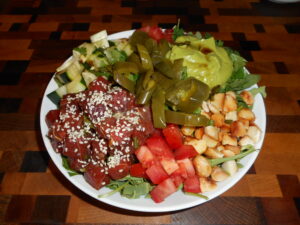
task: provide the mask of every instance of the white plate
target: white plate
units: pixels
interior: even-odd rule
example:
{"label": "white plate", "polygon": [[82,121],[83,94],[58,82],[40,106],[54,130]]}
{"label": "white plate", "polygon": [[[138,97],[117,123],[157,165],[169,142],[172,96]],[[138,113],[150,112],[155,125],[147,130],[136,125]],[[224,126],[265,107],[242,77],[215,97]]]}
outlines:
{"label": "white plate", "polygon": [[[197,197],[185,195],[180,191],[177,192],[166,198],[164,202],[158,204],[153,202],[151,199],[142,198],[134,200],[121,197],[118,193],[112,196],[105,198],[98,198],[97,196],[111,190],[107,188],[103,188],[98,191],[91,187],[84,179],[81,175],[70,177],[64,167],[63,169],[61,156],[54,151],[49,140],[46,135],[47,135],[48,129],[45,121],[45,117],[48,111],[56,108],[54,104],[48,99],[46,95],[58,87],[53,78],[52,78],[49,83],[44,94],[41,107],[40,116],[40,123],[42,135],[46,148],[51,158],[57,167],[71,183],[84,192],[94,198],[105,203],[118,207],[131,210],[146,212],[163,212],[179,210],[189,208],[206,202],[206,200]],[[247,156],[240,161],[244,166],[235,175],[224,181],[218,183],[218,187],[214,191],[206,193],[205,194],[210,200],[222,194],[238,182],[246,173],[253,164],[259,154],[259,150]],[[255,98],[255,103],[253,109],[256,116],[256,123],[262,131],[262,136],[260,142],[256,144],[256,149],[261,149],[265,133],[266,121],[266,116],[265,107],[262,96],[258,94]],[[109,36],[109,40],[129,37],[133,32],[133,30],[117,33]]]}

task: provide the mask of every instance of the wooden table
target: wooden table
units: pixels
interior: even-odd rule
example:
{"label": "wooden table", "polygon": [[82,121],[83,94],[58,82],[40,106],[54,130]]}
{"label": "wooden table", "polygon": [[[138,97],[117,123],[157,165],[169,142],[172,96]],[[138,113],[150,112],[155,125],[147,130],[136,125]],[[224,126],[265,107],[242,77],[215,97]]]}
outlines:
{"label": "wooden table", "polygon": [[[300,53],[300,4],[278,5],[267,1],[251,0],[238,1],[206,0],[201,1],[191,0],[182,1],[178,0],[116,0],[112,1],[106,0],[1,0],[0,5],[0,171],[0,224],[229,224],[299,224],[300,196],[299,178],[300,174]],[[242,180],[235,186],[221,196],[205,204],[189,209],[172,213],[152,214],[133,212],[112,207],[92,199],[70,184],[60,173],[51,161],[42,142],[39,126],[39,112],[42,95],[54,71],[70,54],[72,49],[95,32],[105,29],[110,33],[136,28],[146,25],[157,25],[169,28],[176,24],[179,17],[185,30],[209,32],[240,52],[249,61],[248,68],[252,73],[262,74],[261,85],[267,85],[268,96],[265,101],[267,110],[267,131],[263,147],[255,164]]]}

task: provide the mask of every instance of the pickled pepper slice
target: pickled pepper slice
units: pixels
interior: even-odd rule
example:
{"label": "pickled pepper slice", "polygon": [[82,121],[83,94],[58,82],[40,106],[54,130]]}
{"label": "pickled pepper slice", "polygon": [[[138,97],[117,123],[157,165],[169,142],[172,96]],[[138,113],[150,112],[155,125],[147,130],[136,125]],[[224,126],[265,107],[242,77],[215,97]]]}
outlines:
{"label": "pickled pepper slice", "polygon": [[161,88],[157,87],[154,92],[153,95],[151,104],[152,112],[152,116],[155,129],[156,128],[164,128],[166,127],[165,110],[165,94],[163,90]]}
{"label": "pickled pepper slice", "polygon": [[186,113],[178,112],[167,110],[165,110],[165,118],[167,123],[171,123],[180,125],[191,126],[205,126],[209,125],[209,119],[202,115],[194,114],[190,114]]}
{"label": "pickled pepper slice", "polygon": [[166,95],[167,104],[177,111],[177,110],[188,113],[192,113],[193,112],[200,107],[201,107],[202,102],[208,98],[209,94],[209,87],[204,83],[194,78],[190,77],[185,80],[181,80],[177,82],[174,86],[172,86],[167,90]]}
{"label": "pickled pepper slice", "polygon": [[144,45],[138,44],[137,45],[138,52],[141,60],[142,67],[146,70],[150,70],[153,71],[153,67],[151,58],[148,51]]}

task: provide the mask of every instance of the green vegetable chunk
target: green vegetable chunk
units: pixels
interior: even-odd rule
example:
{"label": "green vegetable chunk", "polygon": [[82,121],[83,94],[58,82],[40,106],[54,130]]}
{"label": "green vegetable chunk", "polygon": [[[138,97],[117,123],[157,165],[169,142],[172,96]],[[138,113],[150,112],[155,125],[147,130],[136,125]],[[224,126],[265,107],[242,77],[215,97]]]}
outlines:
{"label": "green vegetable chunk", "polygon": [[192,113],[200,107],[203,101],[207,99],[209,95],[209,86],[204,83],[196,79],[196,78],[191,77],[187,79],[179,81],[173,86],[172,86],[167,90],[166,95],[167,104],[176,109],[177,110],[184,111],[182,112]]}
{"label": "green vegetable chunk", "polygon": [[213,159],[209,159],[209,161],[211,165],[211,166],[215,166],[225,162],[227,161],[240,159],[250,154],[251,153],[256,151],[253,146],[252,147],[242,152],[241,153],[231,157],[221,158]]}
{"label": "green vegetable chunk", "polygon": [[127,76],[123,76],[125,75],[118,72],[119,71],[114,71],[113,79],[114,77],[114,79],[118,84],[132,93],[134,93],[135,87],[135,82],[134,82],[126,77]]}
{"label": "green vegetable chunk", "polygon": [[152,116],[155,129],[156,128],[164,128],[166,127],[165,110],[165,95],[164,91],[160,88],[156,88],[156,89],[153,95],[151,107],[152,107]]}
{"label": "green vegetable chunk", "polygon": [[166,122],[176,124],[190,126],[207,126],[209,123],[209,118],[208,120],[205,116],[196,114],[189,114],[180,112],[176,112],[168,110],[165,111]]}
{"label": "green vegetable chunk", "polygon": [[131,199],[136,199],[141,197],[142,196],[146,196],[152,189],[152,187],[149,182],[145,181],[145,179],[136,177],[132,177],[128,175],[128,176],[118,180],[113,180],[105,187],[107,187],[113,190],[109,192],[98,196],[100,198],[107,197],[119,192],[121,196]]}
{"label": "green vegetable chunk", "polygon": [[70,168],[69,163],[67,157],[62,156],[62,164],[64,168],[68,171],[69,176],[81,175],[79,174],[82,174]]}
{"label": "green vegetable chunk", "polygon": [[141,61],[142,66],[146,71],[149,70],[153,71],[153,68],[152,61],[147,49],[145,48],[146,47],[140,44],[137,44],[138,53],[139,53]]}

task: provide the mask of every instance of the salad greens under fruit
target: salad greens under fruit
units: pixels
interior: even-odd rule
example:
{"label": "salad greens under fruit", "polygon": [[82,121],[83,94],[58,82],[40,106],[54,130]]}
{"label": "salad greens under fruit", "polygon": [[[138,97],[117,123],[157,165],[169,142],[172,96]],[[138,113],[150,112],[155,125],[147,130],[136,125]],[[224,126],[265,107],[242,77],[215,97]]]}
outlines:
{"label": "salad greens under fruit", "polygon": [[252,88],[260,79],[259,75],[251,74],[245,69],[246,61],[237,51],[224,46],[223,42],[207,34],[186,32],[178,25],[171,29],[162,30],[161,28],[148,26],[136,31],[127,39],[108,40],[106,30],[91,36],[91,43],[86,42],[73,49],[73,55],[57,69],[54,79],[58,85],[57,89],[46,96],[59,108],[49,111],[46,120],[49,130],[48,135],[54,150],[62,155],[63,166],[71,176],[82,174],[87,182],[97,190],[104,186],[113,190],[98,197],[106,197],[118,192],[124,197],[134,199],[143,196],[151,197],[157,204],[181,188],[185,193],[205,198],[203,194],[216,188],[218,182],[222,181],[233,175],[242,165],[237,161],[255,151],[254,145],[260,140],[262,132],[255,122],[255,116],[252,110],[255,95],[259,93],[266,97],[265,87]]}

